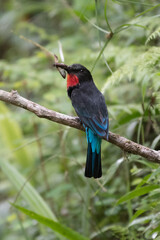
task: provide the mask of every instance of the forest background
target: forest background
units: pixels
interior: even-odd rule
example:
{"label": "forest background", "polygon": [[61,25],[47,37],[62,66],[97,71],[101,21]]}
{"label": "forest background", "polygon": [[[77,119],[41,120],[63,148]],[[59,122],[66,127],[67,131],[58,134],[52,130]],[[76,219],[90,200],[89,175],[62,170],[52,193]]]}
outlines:
{"label": "forest background", "polygon": [[[91,71],[97,87],[101,90],[105,97],[109,113],[111,131],[143,145],[156,150],[160,150],[160,20],[160,5],[158,0],[143,0],[139,1],[125,0],[92,1],[68,0],[48,0],[42,1],[28,0],[0,0],[0,89],[7,91],[17,90],[20,95],[50,109],[69,115],[76,116],[66,92],[66,82],[52,66],[53,62],[49,54],[57,54],[60,62],[64,60],[66,64],[80,63],[85,66]],[[99,240],[114,239],[160,239],[160,182],[159,178],[160,166],[137,155],[128,154],[112,144],[102,141],[102,152],[103,177],[98,180],[84,178],[84,169],[86,157],[87,144],[84,132],[40,118],[25,110],[0,101],[0,231],[0,240],[18,240],[87,239]],[[17,205],[11,207],[11,203]]]}

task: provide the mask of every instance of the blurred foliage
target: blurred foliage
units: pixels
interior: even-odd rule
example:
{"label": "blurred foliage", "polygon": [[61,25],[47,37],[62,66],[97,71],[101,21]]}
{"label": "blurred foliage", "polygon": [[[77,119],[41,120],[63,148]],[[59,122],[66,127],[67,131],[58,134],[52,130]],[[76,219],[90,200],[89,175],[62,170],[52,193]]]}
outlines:
{"label": "blurred foliage", "polygon": [[[66,83],[52,66],[53,61],[47,52],[58,55],[60,60],[63,51],[64,60],[66,64],[81,63],[91,70],[96,84],[104,93],[110,116],[110,130],[139,143],[157,150],[160,149],[160,32],[159,24],[160,20],[160,5],[158,0],[143,0],[139,1],[125,0],[104,0],[100,1],[58,0],[51,1],[19,0],[0,0],[0,88],[9,91],[14,88],[23,96],[53,110],[70,115],[75,115],[66,91]],[[87,144],[84,133],[43,119],[39,119],[29,112],[0,102],[0,156],[0,240],[19,240],[23,239],[38,240],[64,239],[63,225],[68,227],[71,234],[76,231],[78,236],[85,236],[90,239],[98,240],[115,239],[160,239],[160,193],[159,182],[160,166],[139,157],[127,154],[115,146],[105,142],[102,145],[103,176],[100,180],[86,179],[83,175],[86,157]],[[58,234],[50,229],[11,207],[9,202],[14,202],[19,205],[29,209],[38,214],[39,219],[48,218],[58,222]],[[46,50],[44,51],[22,37],[22,36],[43,46]],[[110,40],[108,33],[111,29],[114,34]]]}

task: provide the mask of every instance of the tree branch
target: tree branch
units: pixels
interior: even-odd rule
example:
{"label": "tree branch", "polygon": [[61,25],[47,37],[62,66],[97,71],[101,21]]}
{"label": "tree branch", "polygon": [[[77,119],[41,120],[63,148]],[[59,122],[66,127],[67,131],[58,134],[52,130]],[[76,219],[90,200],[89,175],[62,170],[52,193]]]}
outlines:
{"label": "tree branch", "polygon": [[[23,108],[33,113],[39,117],[41,118],[45,118],[54,122],[72,127],[84,131],[84,129],[78,117],[73,117],[56,112],[46,108],[38,104],[20,96],[17,91],[12,90],[11,92],[7,92],[3,90],[0,90],[0,100],[17,106],[21,108]],[[124,151],[137,155],[139,155],[147,159],[152,162],[159,163],[160,165],[160,151],[156,151],[152,149],[146,147],[129,140],[117,134],[110,132],[109,133],[109,139],[108,141],[115,145],[119,147]]]}

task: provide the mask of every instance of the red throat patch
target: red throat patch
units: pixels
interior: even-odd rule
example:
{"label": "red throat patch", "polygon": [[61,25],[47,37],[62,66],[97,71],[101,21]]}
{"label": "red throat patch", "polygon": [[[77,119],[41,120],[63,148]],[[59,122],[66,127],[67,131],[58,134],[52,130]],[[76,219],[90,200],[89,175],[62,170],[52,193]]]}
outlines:
{"label": "red throat patch", "polygon": [[77,76],[73,74],[67,74],[67,90],[70,86],[71,87],[75,86],[79,84],[79,80]]}

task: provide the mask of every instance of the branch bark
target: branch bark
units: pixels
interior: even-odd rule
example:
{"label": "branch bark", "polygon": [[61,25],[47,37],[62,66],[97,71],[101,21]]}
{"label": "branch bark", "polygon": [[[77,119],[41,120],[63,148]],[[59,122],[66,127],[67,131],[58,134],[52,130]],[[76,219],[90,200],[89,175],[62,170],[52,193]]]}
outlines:
{"label": "branch bark", "polygon": [[[5,90],[0,90],[0,100],[25,109],[33,113],[39,117],[41,118],[45,118],[54,122],[72,127],[84,131],[84,129],[78,117],[74,117],[62,114],[46,108],[19,95],[17,91],[12,90],[11,92],[3,91]],[[139,155],[147,159],[152,162],[159,163],[160,165],[160,152],[138,144],[119,135],[111,132],[109,132],[109,142],[121,148],[123,151],[137,155]]]}

